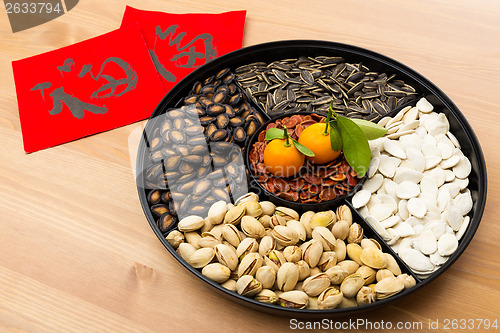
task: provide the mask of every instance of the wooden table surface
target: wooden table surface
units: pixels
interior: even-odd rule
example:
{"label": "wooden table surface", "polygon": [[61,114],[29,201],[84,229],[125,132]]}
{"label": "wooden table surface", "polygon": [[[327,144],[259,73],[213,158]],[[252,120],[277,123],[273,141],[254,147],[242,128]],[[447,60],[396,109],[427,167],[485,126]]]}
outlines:
{"label": "wooden table surface", "polygon": [[445,319],[500,319],[500,156],[498,149],[500,138],[499,98],[500,84],[500,2],[493,0],[432,0],[410,1],[382,0],[361,1],[319,0],[306,1],[290,0],[269,1],[259,0],[128,0],[82,0],[72,11],[53,21],[25,31],[12,34],[4,8],[0,10],[0,256],[0,332],[226,332],[289,331],[290,319],[275,317],[248,309],[220,296],[181,266],[166,250],[153,233],[141,209],[130,162],[129,136],[144,121],[28,155],[24,154],[11,61],[52,50],[108,32],[119,27],[126,4],[142,9],[179,13],[196,12],[215,13],[232,10],[247,9],[244,46],[270,41],[290,39],[316,39],[342,42],[368,48],[396,59],[418,71],[442,89],[461,109],[477,134],[486,158],[489,179],[487,204],[479,229],[466,251],[450,269],[429,285],[395,304],[356,316],[336,319],[342,322],[362,318],[374,322],[423,322],[422,332],[428,331],[428,322],[439,320],[441,331]]}

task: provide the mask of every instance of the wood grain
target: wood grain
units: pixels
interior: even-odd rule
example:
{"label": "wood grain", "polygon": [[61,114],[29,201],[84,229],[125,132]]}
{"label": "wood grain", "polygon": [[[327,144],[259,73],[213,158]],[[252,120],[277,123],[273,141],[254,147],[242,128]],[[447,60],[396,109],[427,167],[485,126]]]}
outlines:
{"label": "wood grain", "polygon": [[[23,150],[11,61],[62,47],[119,28],[126,3],[116,0],[85,0],[62,17],[35,28],[12,34],[4,9],[0,14],[0,192],[0,332],[158,332],[289,331],[289,318],[275,317],[248,309],[220,296],[193,276],[168,254],[151,230],[141,210],[129,156],[129,136],[141,122],[28,155]],[[499,319],[500,278],[500,155],[498,149],[500,130],[497,101],[500,82],[498,71],[500,67],[500,2],[493,0],[470,1],[462,0],[451,1],[439,0],[405,1],[387,0],[355,1],[325,0],[308,1],[288,0],[264,1],[129,0],[126,4],[139,8],[177,13],[198,12],[216,13],[231,10],[247,9],[244,46],[270,41],[290,39],[318,39],[342,42],[368,48],[399,60],[422,74],[442,89],[458,106],[468,119],[480,141],[486,159],[489,177],[487,205],[480,227],[466,251],[448,271],[428,286],[395,304],[351,318],[336,318],[341,321],[362,318],[372,321],[399,322],[422,321],[425,332],[429,321],[449,319]]]}

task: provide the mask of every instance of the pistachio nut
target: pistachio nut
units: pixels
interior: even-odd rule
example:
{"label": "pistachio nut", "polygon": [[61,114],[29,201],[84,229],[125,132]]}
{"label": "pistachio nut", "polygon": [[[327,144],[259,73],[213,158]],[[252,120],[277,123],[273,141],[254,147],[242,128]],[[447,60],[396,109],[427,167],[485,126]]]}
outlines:
{"label": "pistachio nut", "polygon": [[276,281],[278,289],[282,290],[286,292],[287,291],[293,290],[298,281],[298,267],[293,263],[285,262],[279,269],[277,273]]}
{"label": "pistachio nut", "polygon": [[331,284],[336,285],[337,285],[341,284],[344,279],[349,275],[349,273],[341,267],[337,265],[328,269],[325,273],[329,278],[331,282]]}
{"label": "pistachio nut", "polygon": [[215,252],[213,248],[201,248],[197,250],[190,256],[190,257],[188,261],[194,268],[200,268],[204,267],[210,263],[214,257],[215,256]]}
{"label": "pistachio nut", "polygon": [[301,281],[305,279],[310,276],[310,268],[308,264],[303,260],[298,260],[300,261],[296,262],[296,266],[298,267],[299,271],[299,276],[298,280]]}
{"label": "pistachio nut", "polygon": [[275,214],[279,215],[285,218],[285,220],[299,220],[300,217],[298,213],[294,210],[290,208],[280,206],[275,208]]}
{"label": "pistachio nut", "polygon": [[294,262],[292,263],[298,262],[301,258],[301,251],[299,247],[295,246],[288,246],[283,250],[283,254],[285,258],[288,262]]}
{"label": "pistachio nut", "polygon": [[208,231],[217,237],[222,240],[223,239],[222,230],[225,225],[223,224],[219,224],[214,226]]}
{"label": "pistachio nut", "polygon": [[212,233],[210,232],[205,232],[203,233],[202,233],[201,237],[198,241],[198,245],[201,247],[213,247],[217,245],[217,244],[221,244],[221,239]]}
{"label": "pistachio nut", "polygon": [[227,281],[221,284],[221,286],[228,290],[235,292],[236,292],[236,285],[237,281],[233,279],[228,279]]}
{"label": "pistachio nut", "polygon": [[370,287],[364,286],[358,291],[358,292],[356,296],[356,300],[358,304],[369,304],[375,302],[377,297],[376,292],[373,291]]}
{"label": "pistachio nut", "polygon": [[318,297],[309,297],[309,301],[307,307],[307,309],[315,310],[319,310],[320,308],[319,302],[318,301]]}
{"label": "pistachio nut", "polygon": [[259,197],[256,193],[250,192],[248,193],[243,195],[237,199],[236,198],[235,205],[238,205],[247,202],[253,202],[251,201],[257,202],[259,201]]}
{"label": "pistachio nut", "polygon": [[388,262],[386,257],[384,253],[380,250],[378,248],[372,247],[367,247],[369,248],[362,249],[361,256],[360,254],[360,259],[362,262],[364,264],[375,269],[381,269],[386,268]]}
{"label": "pistachio nut", "polygon": [[404,283],[403,279],[399,279],[395,277],[387,277],[376,283],[375,287],[375,291],[377,295],[377,299],[384,299],[398,293],[404,289]]}
{"label": "pistachio nut", "polygon": [[240,223],[241,219],[245,214],[246,210],[246,207],[242,206],[235,206],[230,209],[229,209],[225,215],[224,220],[223,222],[226,224],[230,224],[237,225]]}
{"label": "pistachio nut", "polygon": [[177,249],[177,253],[179,253],[184,260],[189,261],[189,259],[194,253],[197,249],[192,245],[188,243],[180,243]]}
{"label": "pistachio nut", "polygon": [[250,202],[245,202],[238,205],[245,206],[246,208],[246,215],[249,216],[257,218],[261,216],[263,214],[263,210],[260,203],[256,201],[248,201]]}
{"label": "pistachio nut", "polygon": [[289,308],[303,309],[304,308],[308,305],[309,300],[309,296],[304,292],[296,290],[292,290],[292,291],[283,292],[279,297],[279,301],[282,306]]}
{"label": "pistachio nut", "polygon": [[192,232],[188,232],[184,233],[184,235],[186,242],[190,244],[196,248],[197,249],[201,248],[200,247],[200,244],[199,246],[198,242],[201,238],[201,236],[198,232],[194,231]]}
{"label": "pistachio nut", "polygon": [[270,252],[276,248],[276,243],[273,237],[271,236],[266,235],[260,240],[259,247],[258,251],[260,255],[265,256],[267,256]]}
{"label": "pistachio nut", "polygon": [[199,231],[201,233],[208,232],[212,230],[214,226],[215,226],[211,220],[212,219],[207,218],[204,220],[204,224]]}
{"label": "pistachio nut", "polygon": [[360,244],[362,248],[371,247],[375,247],[379,249],[381,249],[381,247],[379,243],[374,239],[371,239],[363,238]]}
{"label": "pistachio nut", "polygon": [[244,234],[248,236],[248,237],[257,238],[259,239],[265,236],[265,229],[263,225],[254,217],[246,215],[242,217],[241,222],[241,228]]}
{"label": "pistachio nut", "polygon": [[276,280],[276,272],[272,267],[268,266],[261,266],[256,272],[255,277],[262,285],[263,289],[268,289],[272,288]]}
{"label": "pistachio nut", "polygon": [[199,229],[204,225],[205,221],[202,217],[193,215],[191,215],[184,218],[179,221],[178,226],[179,231],[186,232],[194,231]]}
{"label": "pistachio nut", "polygon": [[376,281],[378,282],[387,277],[394,277],[394,274],[390,271],[387,269],[381,269],[376,272]]}
{"label": "pistachio nut", "polygon": [[336,221],[336,217],[334,212],[331,210],[327,211],[324,211],[315,213],[312,217],[310,222],[310,226],[313,230],[317,227],[327,227],[331,225]]}
{"label": "pistachio nut", "polygon": [[364,234],[362,227],[357,223],[353,223],[349,228],[349,233],[347,237],[347,242],[350,243],[360,243],[363,238],[363,234]]}
{"label": "pistachio nut", "polygon": [[257,294],[262,290],[262,286],[260,282],[250,275],[242,275],[237,281],[236,286],[236,290],[238,294],[245,296],[253,296]]}
{"label": "pistachio nut", "polygon": [[274,227],[272,231],[272,236],[276,241],[279,244],[285,246],[295,245],[299,241],[299,237],[297,232],[293,229],[289,227],[288,227],[280,225]]}
{"label": "pistachio nut", "polygon": [[278,302],[278,297],[274,291],[267,289],[262,289],[259,293],[254,296],[254,299],[260,302],[266,303],[269,304],[273,304],[277,302]]}
{"label": "pistachio nut", "polygon": [[311,268],[310,271],[310,276],[312,276],[322,273],[321,269],[320,268],[316,266],[316,267]]}
{"label": "pistachio nut", "polygon": [[336,242],[335,238],[330,230],[325,227],[319,226],[315,228],[314,228],[312,232],[312,238],[317,240],[321,243],[324,250],[325,251],[334,251]]}
{"label": "pistachio nut", "polygon": [[341,261],[345,259],[346,257],[346,245],[344,241],[340,239],[336,239],[334,252],[335,252],[337,257],[337,261]]}
{"label": "pistachio nut", "polygon": [[240,277],[244,275],[255,275],[256,271],[263,265],[263,261],[262,256],[255,252],[251,252],[253,253],[248,253],[241,261],[238,267],[238,276]]}
{"label": "pistachio nut", "polygon": [[295,230],[297,232],[299,240],[304,241],[306,240],[306,231],[304,227],[299,221],[295,220],[290,220],[286,222],[286,226],[291,228]]}
{"label": "pistachio nut", "polygon": [[268,255],[264,257],[265,265],[271,267],[277,272],[281,266],[282,265],[287,261],[284,257],[282,252],[277,250],[272,250]]}
{"label": "pistachio nut", "polygon": [[229,248],[236,254],[236,248],[228,242],[227,241],[223,241],[222,244],[227,246]]}
{"label": "pistachio nut", "polygon": [[202,274],[212,280],[220,284],[228,280],[231,274],[231,270],[227,267],[219,263],[213,263],[206,265],[202,270]]}
{"label": "pistachio nut", "polygon": [[327,252],[323,252],[317,265],[317,267],[321,269],[323,271],[325,271],[332,267],[336,265],[337,261],[336,253],[333,251],[325,251]]}
{"label": "pistachio nut", "polygon": [[352,213],[350,209],[347,205],[341,205],[343,206],[339,206],[336,211],[337,219],[339,220],[343,220],[348,222],[349,226],[353,223]]}
{"label": "pistachio nut", "polygon": [[364,284],[364,280],[362,276],[359,274],[352,274],[348,276],[347,276],[341,284],[340,286],[340,290],[346,298],[354,298],[358,292]]}
{"label": "pistachio nut", "polygon": [[384,255],[387,261],[387,265],[385,268],[389,270],[396,276],[400,275],[402,273],[398,263],[392,255],[388,253],[384,253]]}
{"label": "pistachio nut", "polygon": [[229,271],[234,271],[237,267],[239,262],[236,254],[229,246],[222,244],[217,244],[214,248],[216,257],[219,262],[220,263],[226,266],[231,270]]}
{"label": "pistachio nut", "polygon": [[358,306],[356,299],[348,298],[347,298],[344,296],[341,301],[339,305],[338,304],[338,308],[349,308]]}
{"label": "pistachio nut", "polygon": [[355,243],[351,243],[346,245],[346,250],[348,258],[354,261],[360,265],[363,265],[363,263],[360,258],[361,254],[361,253],[363,249],[359,244]]}
{"label": "pistachio nut", "polygon": [[282,226],[286,226],[286,221],[284,217],[276,214],[273,214],[270,219],[269,224],[270,227],[273,228],[280,225]]}
{"label": "pistachio nut", "polygon": [[397,279],[402,279],[404,284],[404,289],[408,289],[416,285],[416,281],[414,277],[405,273],[403,274],[399,274],[401,275],[397,276]]}
{"label": "pistachio nut", "polygon": [[180,244],[184,242],[184,234],[177,230],[173,230],[165,237],[168,243],[175,249],[177,249]]}
{"label": "pistachio nut", "polygon": [[306,238],[311,238],[312,236],[312,228],[310,225],[310,223],[312,218],[315,214],[316,213],[312,211],[308,211],[306,212],[301,215],[299,222],[303,225],[305,230],[306,230]]}
{"label": "pistachio nut", "polygon": [[354,274],[360,266],[359,264],[352,260],[344,260],[339,262],[336,264],[346,271],[350,274]]}
{"label": "pistachio nut", "polygon": [[274,214],[276,206],[271,202],[269,201],[262,201],[260,203],[262,210],[262,214],[270,216]]}
{"label": "pistachio nut", "polygon": [[336,288],[332,286],[325,289],[318,297],[319,308],[322,309],[334,309],[340,305],[342,301],[343,297],[343,294]]}
{"label": "pistachio nut", "polygon": [[300,247],[302,251],[302,258],[311,268],[315,267],[318,263],[320,259],[323,252],[323,248],[322,244],[318,241],[314,239],[311,240],[305,243]]}
{"label": "pistachio nut", "polygon": [[241,260],[248,254],[253,252],[257,252],[259,246],[257,241],[253,238],[248,237],[248,238],[243,239],[238,246],[236,250],[236,254],[239,259]]}
{"label": "pistachio nut", "polygon": [[364,285],[367,285],[373,283],[375,280],[377,271],[372,268],[365,265],[361,265],[356,272],[356,274],[360,274],[363,278],[365,281]]}
{"label": "pistachio nut", "polygon": [[224,224],[221,229],[223,238],[232,245],[236,247],[241,243],[242,239],[239,231],[235,225],[229,224]]}
{"label": "pistachio nut", "polygon": [[297,290],[304,291],[302,287],[303,287],[303,281],[300,281],[299,283],[298,281],[293,290]]}
{"label": "pistachio nut", "polygon": [[227,204],[225,201],[221,200],[222,201],[215,202],[210,208],[208,212],[208,220],[209,220],[215,225],[222,223],[227,212]]}
{"label": "pistachio nut", "polygon": [[271,228],[271,216],[269,215],[263,215],[258,219],[261,224],[266,228]]}
{"label": "pistachio nut", "polygon": [[329,287],[331,282],[328,276],[324,273],[319,273],[304,280],[302,287],[305,293],[309,295],[310,296],[317,296],[322,293],[325,289]]}
{"label": "pistachio nut", "polygon": [[339,239],[344,240],[348,237],[349,233],[349,229],[350,227],[347,221],[343,220],[340,220],[333,224],[332,231],[332,233],[336,239]]}

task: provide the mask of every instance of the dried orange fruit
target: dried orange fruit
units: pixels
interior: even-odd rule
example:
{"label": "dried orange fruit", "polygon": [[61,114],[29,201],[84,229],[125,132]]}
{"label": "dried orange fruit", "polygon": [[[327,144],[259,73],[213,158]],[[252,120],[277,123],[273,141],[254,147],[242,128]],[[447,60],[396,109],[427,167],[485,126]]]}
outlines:
{"label": "dried orange fruit", "polygon": [[315,156],[313,157],[307,157],[310,161],[316,164],[324,164],[334,160],[340,155],[340,151],[336,151],[331,148],[331,141],[329,132],[325,135],[324,133],[326,125],[325,123],[316,123],[309,126],[302,131],[298,139],[298,142],[312,150]]}

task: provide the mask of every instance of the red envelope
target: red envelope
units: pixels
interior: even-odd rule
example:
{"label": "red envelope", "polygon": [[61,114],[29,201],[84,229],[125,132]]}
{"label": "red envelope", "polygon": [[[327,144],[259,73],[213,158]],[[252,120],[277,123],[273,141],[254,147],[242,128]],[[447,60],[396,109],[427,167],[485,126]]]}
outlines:
{"label": "red envelope", "polygon": [[242,43],[246,11],[235,11],[218,14],[175,14],[140,10],[127,6],[122,22],[122,28],[137,24],[139,25],[154,63],[161,76],[165,89],[169,90],[181,79],[194,70],[217,57],[240,48]]}
{"label": "red envelope", "polygon": [[29,153],[93,134],[129,124],[149,117],[165,93],[159,76],[155,68],[138,27],[131,24],[127,27],[75,44],[54,51],[12,62],[14,74],[25,151]]}

